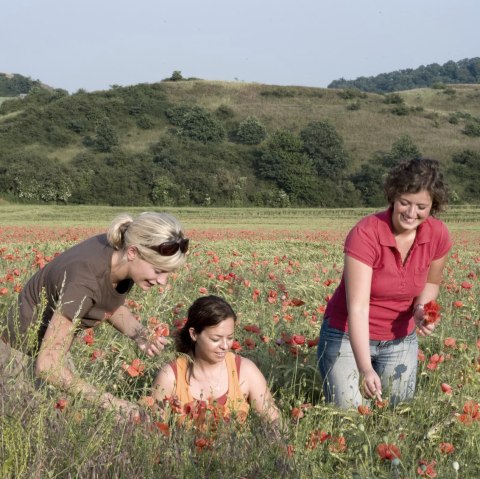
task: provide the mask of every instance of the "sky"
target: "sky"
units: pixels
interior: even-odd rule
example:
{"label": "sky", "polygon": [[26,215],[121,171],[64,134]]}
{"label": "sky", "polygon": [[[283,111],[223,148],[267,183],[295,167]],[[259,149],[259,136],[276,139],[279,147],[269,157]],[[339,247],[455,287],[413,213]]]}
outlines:
{"label": "sky", "polygon": [[122,86],[156,82],[169,77],[175,71],[180,71],[184,78],[194,77],[209,80],[250,82],[277,85],[293,85],[325,87],[332,81],[340,78],[351,79],[436,63],[441,64],[480,56],[480,0],[169,0],[0,0],[0,73],[17,73],[73,93],[82,88],[88,91],[107,90],[113,85]]}

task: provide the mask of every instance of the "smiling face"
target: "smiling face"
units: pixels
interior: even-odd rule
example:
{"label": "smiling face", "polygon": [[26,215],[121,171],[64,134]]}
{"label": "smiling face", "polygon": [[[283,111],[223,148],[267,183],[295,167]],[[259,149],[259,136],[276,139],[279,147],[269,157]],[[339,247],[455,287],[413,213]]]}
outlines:
{"label": "smiling face", "polygon": [[203,359],[211,363],[215,363],[223,361],[227,352],[231,349],[233,343],[235,322],[231,316],[216,325],[207,327],[200,333],[196,333],[193,327],[189,331],[192,339],[195,343],[195,358]]}
{"label": "smiling face", "polygon": [[428,191],[422,190],[417,193],[405,193],[398,196],[393,204],[392,221],[394,232],[396,234],[400,234],[416,230],[420,224],[429,217],[432,206],[432,198]]}
{"label": "smiling face", "polygon": [[147,291],[154,286],[167,284],[170,272],[160,270],[142,258],[134,248],[130,248],[127,254],[129,259],[129,268],[128,277],[138,285],[142,290]]}

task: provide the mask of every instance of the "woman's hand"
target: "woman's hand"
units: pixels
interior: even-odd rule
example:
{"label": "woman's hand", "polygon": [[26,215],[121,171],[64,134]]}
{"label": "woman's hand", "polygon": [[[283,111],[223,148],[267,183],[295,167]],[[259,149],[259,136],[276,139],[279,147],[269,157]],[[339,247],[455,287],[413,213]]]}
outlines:
{"label": "woman's hand", "polygon": [[376,398],[380,401],[382,401],[382,390],[381,381],[378,375],[373,368],[360,374],[360,382],[359,387],[362,394],[365,398],[370,399]]}
{"label": "woman's hand", "polygon": [[107,410],[111,410],[115,411],[116,415],[119,420],[141,421],[145,421],[146,416],[138,405],[126,400],[120,399],[116,397],[109,393],[105,393],[101,395],[100,403],[101,407]]}
{"label": "woman's hand", "polygon": [[423,337],[431,335],[434,330],[436,325],[438,321],[433,323],[426,323],[425,318],[424,309],[422,304],[417,304],[414,309],[414,313],[413,316],[414,320],[417,330],[417,334]]}
{"label": "woman's hand", "polygon": [[169,342],[167,338],[162,336],[158,337],[154,336],[150,338],[147,338],[141,335],[134,339],[141,351],[142,351],[150,357],[161,354],[161,353],[165,347]]}

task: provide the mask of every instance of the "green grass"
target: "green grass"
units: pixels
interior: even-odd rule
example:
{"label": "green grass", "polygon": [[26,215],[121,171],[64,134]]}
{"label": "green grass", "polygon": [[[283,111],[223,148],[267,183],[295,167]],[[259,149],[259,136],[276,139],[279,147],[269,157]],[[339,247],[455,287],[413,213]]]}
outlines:
{"label": "green grass", "polygon": [[[393,410],[372,407],[373,414],[365,417],[355,410],[341,411],[323,402],[315,360],[315,348],[299,347],[293,355],[289,344],[275,344],[283,335],[300,334],[313,340],[318,334],[325,297],[333,292],[341,273],[343,234],[367,210],[317,210],[199,209],[171,209],[192,232],[192,249],[188,267],[177,274],[166,291],[132,292],[130,307],[144,324],[151,315],[172,325],[185,316],[188,305],[200,295],[199,288],[224,296],[239,314],[236,337],[242,344],[248,337],[257,343],[253,350],[244,347],[241,353],[255,361],[268,378],[288,431],[283,441],[275,442],[254,415],[244,427],[223,424],[216,431],[184,430],[171,423],[168,439],[152,424],[135,424],[118,420],[78,397],[70,397],[50,386],[34,389],[31,382],[0,378],[0,478],[124,478],[297,478],[374,479],[416,478],[419,461],[436,462],[437,478],[476,478],[480,465],[480,423],[464,424],[458,419],[467,400],[479,401],[480,375],[477,340],[479,332],[478,316],[480,237],[475,208],[451,209],[448,224],[454,232],[455,241],[439,301],[443,308],[441,322],[432,337],[420,339],[420,346],[427,359],[419,363],[417,398]],[[37,254],[52,255],[109,223],[111,216],[124,209],[89,207],[30,207],[4,205],[0,207],[0,288],[8,289],[0,297],[0,318],[15,300],[14,285],[22,285],[35,270],[34,259]],[[135,402],[148,394],[150,385],[159,368],[174,357],[171,345],[159,359],[142,357],[131,342],[106,325],[95,330],[95,343],[88,347],[80,334],[71,351],[78,372],[98,387]],[[382,443],[396,444],[402,453],[398,464],[381,460],[375,449]],[[145,375],[133,379],[125,374],[121,365],[139,356],[145,364]],[[266,301],[270,290],[278,291],[279,299],[285,287],[290,298],[299,298],[306,304],[296,307]],[[444,360],[434,371],[426,367],[433,354],[443,355]],[[195,440],[201,437],[213,441],[211,449],[197,450]],[[450,454],[441,453],[440,444],[449,441],[456,449]],[[248,333],[243,326],[254,323],[262,329],[260,334]],[[297,420],[291,416],[292,407],[301,407],[305,416]],[[69,400],[64,410],[54,408],[60,397]],[[103,351],[101,359],[92,362],[91,355],[94,348]],[[441,383],[452,385],[452,396],[441,392]],[[445,338],[456,338],[456,348],[446,347]],[[261,292],[256,302],[251,295],[255,287]],[[314,440],[323,433],[331,435],[323,442]],[[461,288],[462,282],[470,282],[472,289]],[[452,467],[455,461],[459,463],[458,475]],[[463,307],[454,307],[454,301],[462,301]]]}

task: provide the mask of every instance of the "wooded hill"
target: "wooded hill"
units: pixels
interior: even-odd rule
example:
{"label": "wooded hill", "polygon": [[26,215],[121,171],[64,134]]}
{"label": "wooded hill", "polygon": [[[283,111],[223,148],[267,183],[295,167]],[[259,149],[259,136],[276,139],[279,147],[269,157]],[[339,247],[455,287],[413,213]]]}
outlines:
{"label": "wooded hill", "polygon": [[449,61],[442,65],[435,63],[413,69],[411,68],[377,75],[369,77],[360,77],[354,80],[339,79],[332,82],[327,86],[330,88],[357,88],[365,92],[388,93],[396,91],[406,90],[452,84],[475,84],[480,82],[480,58],[465,59],[457,62]]}
{"label": "wooded hill", "polygon": [[445,85],[388,94],[364,93],[357,89],[328,89],[183,79],[179,71],[166,81],[123,87],[89,93],[81,90],[71,95],[64,90],[35,87],[24,98],[4,99],[0,106],[0,197],[5,201],[151,206],[321,206],[378,206],[384,204],[381,188],[382,176],[391,165],[405,158],[421,155],[440,159],[451,186],[453,203],[480,203],[480,85]]}

